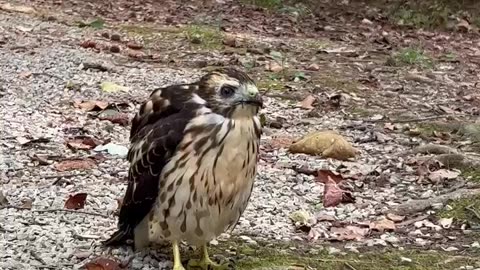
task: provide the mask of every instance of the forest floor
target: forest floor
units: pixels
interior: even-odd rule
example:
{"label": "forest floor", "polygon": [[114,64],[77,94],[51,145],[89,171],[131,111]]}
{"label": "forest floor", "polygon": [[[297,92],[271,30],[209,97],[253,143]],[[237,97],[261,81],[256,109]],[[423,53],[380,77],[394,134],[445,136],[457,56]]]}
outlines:
{"label": "forest floor", "polygon": [[[58,1],[54,0],[0,1],[0,183],[0,269],[79,269],[87,265],[87,269],[168,269],[172,265],[170,248],[150,249],[134,253],[129,247],[108,249],[100,245],[116,228],[118,207],[126,187],[129,121],[140,104],[154,88],[182,82],[192,82],[210,68],[218,66],[237,66],[252,75],[265,97],[265,107],[262,112],[265,123],[259,172],[249,206],[234,231],[226,233],[210,244],[215,259],[228,261],[236,269],[480,269],[480,35],[476,25],[458,19],[449,31],[397,26],[387,21],[373,9],[356,10],[345,4],[344,8],[325,9],[316,15],[301,7],[277,9],[241,4],[234,1],[219,1],[200,7],[192,3],[144,1]],[[354,157],[344,160],[292,152],[289,146],[310,131],[334,130],[357,150]],[[332,171],[341,182],[343,201],[329,206],[327,185]],[[183,245],[183,259],[187,261],[194,250]]]}

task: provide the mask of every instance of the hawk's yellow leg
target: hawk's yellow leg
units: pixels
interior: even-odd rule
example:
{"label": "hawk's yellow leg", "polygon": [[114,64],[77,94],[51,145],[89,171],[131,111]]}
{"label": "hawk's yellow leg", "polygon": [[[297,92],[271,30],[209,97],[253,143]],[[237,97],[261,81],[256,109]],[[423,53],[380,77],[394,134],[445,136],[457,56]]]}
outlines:
{"label": "hawk's yellow leg", "polygon": [[225,270],[229,269],[227,264],[223,265],[219,264],[216,263],[211,260],[208,253],[206,244],[202,246],[202,259],[200,260],[191,259],[188,263],[188,269],[192,269],[190,268],[196,269],[200,268],[204,270],[211,270],[209,269],[218,270]]}
{"label": "hawk's yellow leg", "polygon": [[179,246],[177,241],[173,241],[172,245],[173,247],[173,270],[184,270],[186,269],[182,266],[181,261],[180,255]]}

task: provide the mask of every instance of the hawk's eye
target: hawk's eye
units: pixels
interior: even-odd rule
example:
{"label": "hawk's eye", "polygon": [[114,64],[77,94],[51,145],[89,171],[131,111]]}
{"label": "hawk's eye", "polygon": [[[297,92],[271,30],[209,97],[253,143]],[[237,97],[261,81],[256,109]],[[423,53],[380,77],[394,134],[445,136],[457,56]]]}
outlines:
{"label": "hawk's eye", "polygon": [[220,93],[222,97],[228,97],[232,96],[235,92],[235,87],[234,87],[230,85],[225,85],[224,87],[223,85],[220,91]]}

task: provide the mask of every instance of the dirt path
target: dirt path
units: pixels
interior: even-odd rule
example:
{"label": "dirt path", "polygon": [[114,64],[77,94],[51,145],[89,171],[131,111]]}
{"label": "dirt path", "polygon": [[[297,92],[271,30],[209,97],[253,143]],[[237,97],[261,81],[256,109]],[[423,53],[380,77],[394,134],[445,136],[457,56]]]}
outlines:
{"label": "dirt path", "polygon": [[[130,269],[155,269],[171,266],[169,248],[134,253],[126,248],[107,250],[99,245],[116,227],[116,212],[124,191],[128,163],[123,159],[128,143],[128,121],[139,104],[152,89],[169,84],[194,80],[212,66],[236,65],[248,71],[257,81],[265,96],[265,128],[259,174],[250,205],[236,229],[211,244],[215,252],[241,269],[479,269],[480,235],[480,90],[480,41],[477,29],[467,33],[406,29],[346,12],[331,16],[315,16],[299,8],[276,12],[234,2],[216,3],[210,8],[200,8],[191,3],[179,4],[168,2],[157,4],[153,1],[107,4],[97,1],[24,1],[9,5],[0,1],[0,98],[1,124],[0,269],[76,269],[99,257],[129,263]],[[335,130],[359,151],[355,158],[344,161],[288,152],[290,144],[310,131]],[[319,169],[332,171],[343,176],[342,186],[355,199],[325,208],[325,186],[312,175]],[[65,210],[66,201],[71,207],[80,204],[81,210]],[[192,251],[186,247],[183,251],[187,260]]]}

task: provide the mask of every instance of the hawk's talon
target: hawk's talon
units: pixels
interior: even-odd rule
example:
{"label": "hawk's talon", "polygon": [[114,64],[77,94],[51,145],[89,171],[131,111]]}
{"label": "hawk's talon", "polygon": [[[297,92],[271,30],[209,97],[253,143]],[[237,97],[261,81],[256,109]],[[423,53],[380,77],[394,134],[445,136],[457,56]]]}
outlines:
{"label": "hawk's talon", "polygon": [[206,245],[204,245],[203,247],[202,245],[203,256],[201,260],[196,259],[192,259],[188,261],[187,269],[193,269],[212,270],[225,270],[229,269],[228,264],[218,264],[212,261],[209,256],[208,253]]}

